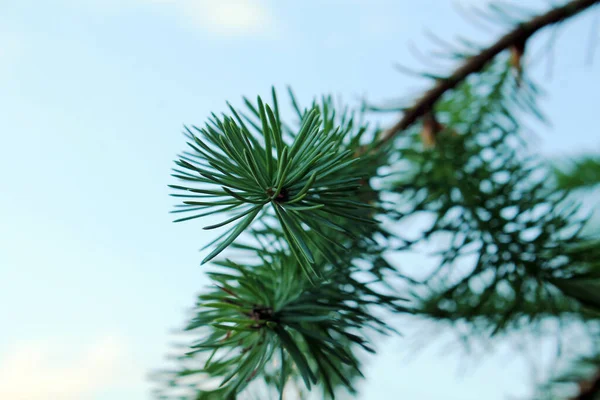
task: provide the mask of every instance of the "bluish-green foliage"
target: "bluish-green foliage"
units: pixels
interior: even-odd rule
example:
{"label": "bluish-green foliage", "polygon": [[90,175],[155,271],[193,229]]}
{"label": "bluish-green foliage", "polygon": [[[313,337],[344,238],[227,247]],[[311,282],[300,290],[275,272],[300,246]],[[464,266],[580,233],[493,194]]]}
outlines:
{"label": "bluish-green foliage", "polygon": [[378,131],[363,124],[359,114],[346,111],[336,115],[331,98],[324,98],[307,109],[300,109],[295,98],[291,98],[298,122],[295,129],[281,121],[276,95],[273,91],[271,107],[258,99],[257,106],[245,100],[247,112],[239,111],[230,106],[231,116],[213,117],[205,128],[185,129],[191,150],[180,155],[174,175],[184,183],[171,186],[184,201],[175,212],[192,214],[176,221],[192,220],[215,213],[230,214],[222,223],[204,228],[210,229],[232,224],[231,228],[215,241],[216,247],[204,261],[211,260],[228,247],[233,258],[218,258],[212,264],[219,268],[207,273],[214,285],[198,297],[195,315],[185,329],[200,337],[179,360],[186,367],[163,375],[170,385],[179,388],[185,380],[218,378],[219,384],[211,388],[197,388],[200,398],[210,396],[233,397],[254,380],[280,393],[290,380],[309,389],[316,383],[327,397],[334,397],[338,386],[354,393],[354,377],[361,375],[358,351],[372,352],[367,333],[386,334],[394,330],[373,313],[378,309],[405,313],[404,299],[387,293],[381,282],[394,271],[381,254],[391,235],[376,223],[375,216],[385,209],[370,181],[387,159],[387,148],[375,145]]}
{"label": "bluish-green foliage", "polygon": [[[178,366],[161,374],[163,384],[157,395],[164,399],[235,399],[259,391],[258,398],[282,398],[291,386],[301,393],[318,388],[321,397],[333,399],[340,390],[355,393],[363,355],[374,352],[373,336],[395,332],[385,321],[386,313],[405,314],[468,327],[471,336],[488,336],[533,326],[548,319],[598,326],[600,311],[600,245],[598,239],[582,234],[586,219],[568,191],[597,183],[598,162],[594,156],[580,161],[569,170],[554,170],[527,149],[520,118],[530,116],[545,120],[537,105],[538,90],[523,71],[524,41],[511,46],[511,58],[502,52],[478,71],[447,90],[404,131],[396,137],[365,124],[365,107],[354,113],[325,97],[304,109],[289,91],[295,121],[285,121],[274,89],[268,102],[243,100],[246,107],[211,116],[204,127],[185,127],[188,147],[175,162],[173,196],[183,202],[176,205],[177,222],[198,220],[215,213],[222,220],[203,229],[225,229],[215,240],[205,246],[211,250],[202,263],[213,261],[207,274],[212,283],[201,293],[185,330],[195,338],[175,359]],[[388,262],[414,250],[429,254],[437,264],[424,275],[421,267]],[[447,58],[469,62],[482,48],[462,39],[463,50],[445,49]],[[513,26],[528,10],[491,7],[498,19]],[[419,233],[408,222],[416,217],[431,223]],[[436,73],[422,73],[439,84],[455,78]],[[403,105],[386,110],[406,111]]]}

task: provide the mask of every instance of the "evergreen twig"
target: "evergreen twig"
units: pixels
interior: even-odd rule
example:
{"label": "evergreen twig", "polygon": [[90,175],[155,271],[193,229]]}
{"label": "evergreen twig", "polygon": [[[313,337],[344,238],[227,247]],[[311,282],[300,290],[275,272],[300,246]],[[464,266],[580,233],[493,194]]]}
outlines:
{"label": "evergreen twig", "polygon": [[405,111],[403,116],[398,122],[383,133],[380,142],[381,146],[390,141],[398,134],[404,131],[430,110],[439,99],[448,91],[453,89],[470,75],[480,71],[501,52],[525,42],[538,31],[548,26],[558,23],[575,16],[593,6],[599,4],[600,0],[574,0],[562,6],[555,8],[526,22],[518,24],[514,29],[503,36],[490,46],[484,49],[480,53],[468,58],[449,76],[438,80],[433,87],[428,90],[409,108]]}

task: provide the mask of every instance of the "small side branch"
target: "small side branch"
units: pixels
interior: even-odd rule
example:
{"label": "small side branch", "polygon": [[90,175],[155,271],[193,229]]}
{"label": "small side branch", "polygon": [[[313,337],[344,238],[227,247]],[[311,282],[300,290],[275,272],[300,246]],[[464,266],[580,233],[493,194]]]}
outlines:
{"label": "small side branch", "polygon": [[393,126],[384,132],[379,144],[384,144],[409,127],[432,108],[444,93],[454,88],[471,74],[481,71],[495,56],[505,50],[526,42],[530,37],[543,28],[560,22],[570,18],[586,10],[595,5],[600,4],[600,0],[573,0],[563,6],[552,9],[546,13],[535,17],[518,25],[511,31],[503,36],[493,44],[476,55],[469,58],[461,65],[447,78],[441,79],[410,107],[404,113],[403,117]]}

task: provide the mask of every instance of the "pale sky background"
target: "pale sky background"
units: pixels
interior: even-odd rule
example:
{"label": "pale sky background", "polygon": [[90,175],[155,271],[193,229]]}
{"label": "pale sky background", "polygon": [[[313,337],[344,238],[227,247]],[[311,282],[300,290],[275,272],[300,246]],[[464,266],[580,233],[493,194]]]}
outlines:
{"label": "pale sky background", "polygon": [[[450,0],[341,1],[176,0],[0,0],[0,398],[10,400],[148,400],[151,386],[146,376],[152,369],[162,367],[172,339],[170,332],[182,326],[198,292],[206,282],[197,250],[209,240],[199,223],[172,224],[168,185],[173,158],[185,145],[180,126],[185,123],[202,124],[209,112],[223,110],[226,99],[240,106],[241,95],[267,94],[272,84],[282,91],[289,83],[304,102],[321,93],[337,93],[350,102],[363,96],[377,102],[414,93],[421,83],[394,70],[393,63],[419,65],[408,50],[409,42],[431,49],[423,33],[426,27],[446,38],[465,32],[485,42],[490,35],[467,24],[456,12]],[[505,350],[477,358],[478,363],[459,375],[466,359],[459,349],[448,350],[439,339],[408,361],[405,355],[414,343],[414,329],[400,327],[408,336],[378,342],[380,354],[369,361],[366,381],[360,385],[362,399],[488,399],[525,398],[532,386],[530,368],[514,351]],[[552,65],[552,78],[547,80],[544,61],[537,62],[535,72],[549,94],[543,106],[554,126],[540,131],[536,149],[547,155],[600,150],[597,131],[600,96],[599,54],[594,65],[586,65],[594,17],[590,14],[562,28]],[[482,4],[486,1],[462,0],[462,4]],[[545,2],[530,0],[523,3],[539,6]],[[535,43],[540,47],[546,34]]]}

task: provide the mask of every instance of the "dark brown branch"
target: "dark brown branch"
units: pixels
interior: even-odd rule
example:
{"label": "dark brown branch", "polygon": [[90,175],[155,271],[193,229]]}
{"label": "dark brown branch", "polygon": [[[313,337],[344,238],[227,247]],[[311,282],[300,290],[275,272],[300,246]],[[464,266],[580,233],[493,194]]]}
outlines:
{"label": "dark brown branch", "polygon": [[493,58],[503,51],[526,41],[539,30],[547,26],[566,20],[591,7],[600,3],[600,0],[572,0],[564,6],[552,9],[546,13],[533,18],[516,26],[515,29],[506,34],[493,44],[476,55],[469,58],[448,77],[440,80],[420,98],[416,101],[414,105],[406,110],[400,121],[384,132],[379,144],[384,144],[409,127],[430,110],[442,95],[455,87],[471,74],[481,71]]}

